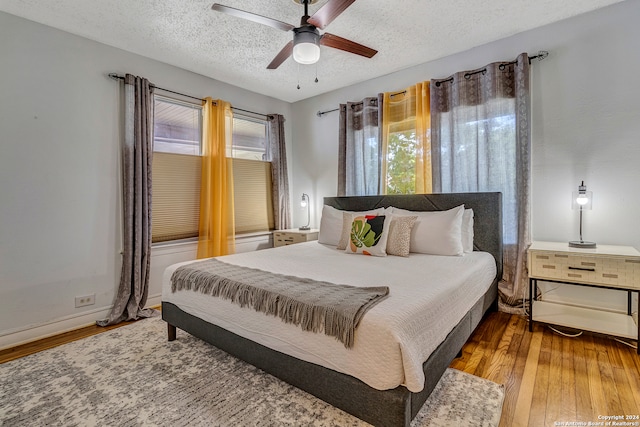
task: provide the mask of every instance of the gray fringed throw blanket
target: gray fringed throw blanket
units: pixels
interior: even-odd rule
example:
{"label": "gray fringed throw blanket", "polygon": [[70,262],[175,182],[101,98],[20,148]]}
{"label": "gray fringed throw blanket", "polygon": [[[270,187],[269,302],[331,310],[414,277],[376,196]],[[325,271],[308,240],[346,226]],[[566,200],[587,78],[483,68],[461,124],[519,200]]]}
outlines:
{"label": "gray fringed throw blanket", "polygon": [[215,259],[208,259],[203,261],[182,266],[175,270],[171,278],[173,292],[180,290],[192,290],[230,300],[242,307],[248,306],[257,311],[280,317],[284,322],[296,324],[306,331],[323,332],[327,335],[335,337],[349,349],[353,346],[355,329],[364,313],[390,293],[388,287],[369,287],[365,288],[336,284],[274,273],[225,263]]}

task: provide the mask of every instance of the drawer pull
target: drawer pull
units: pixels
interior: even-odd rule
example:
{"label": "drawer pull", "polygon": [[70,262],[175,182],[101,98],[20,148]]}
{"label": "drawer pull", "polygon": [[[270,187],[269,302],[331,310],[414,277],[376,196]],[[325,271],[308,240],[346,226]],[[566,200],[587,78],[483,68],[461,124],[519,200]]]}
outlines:
{"label": "drawer pull", "polygon": [[543,268],[548,269],[556,269],[556,266],[554,265],[542,265]]}
{"label": "drawer pull", "polygon": [[582,276],[581,274],[569,273],[568,272],[568,277],[581,278]]}
{"label": "drawer pull", "polygon": [[559,258],[568,258],[568,255],[559,254],[555,254],[554,257]]}
{"label": "drawer pull", "polygon": [[608,278],[618,278],[618,275],[616,274],[611,274],[603,273],[603,277]]}
{"label": "drawer pull", "polygon": [[640,264],[640,260],[630,259],[625,259],[625,262],[628,263],[635,263]]}
{"label": "drawer pull", "polygon": [[549,259],[549,256],[543,255],[536,255],[536,258],[539,259]]}
{"label": "drawer pull", "polygon": [[593,262],[581,262],[581,265],[585,266],[589,266],[594,267],[597,265]]}
{"label": "drawer pull", "polygon": [[569,266],[568,268],[571,270],[589,271],[593,272],[594,270],[595,272],[595,268],[589,268],[577,267],[573,267]]}

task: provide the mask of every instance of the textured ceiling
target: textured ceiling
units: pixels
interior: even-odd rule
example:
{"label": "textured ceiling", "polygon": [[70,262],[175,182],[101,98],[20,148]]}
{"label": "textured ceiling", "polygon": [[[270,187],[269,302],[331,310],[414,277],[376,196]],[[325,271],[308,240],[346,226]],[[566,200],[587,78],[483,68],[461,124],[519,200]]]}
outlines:
{"label": "textured ceiling", "polygon": [[[299,65],[289,58],[276,70],[267,70],[266,66],[292,37],[292,33],[212,11],[213,0],[0,0],[0,10],[135,53],[186,69],[215,79],[289,102],[293,102],[439,58],[524,31],[621,1],[613,0],[358,0],[328,26],[326,31],[379,50],[377,55],[369,59],[326,47],[321,47],[321,60],[315,65]],[[292,0],[216,0],[222,4],[259,14],[298,26],[304,9]],[[320,0],[309,8],[311,15],[328,0]],[[319,82],[314,84],[316,69]]]}

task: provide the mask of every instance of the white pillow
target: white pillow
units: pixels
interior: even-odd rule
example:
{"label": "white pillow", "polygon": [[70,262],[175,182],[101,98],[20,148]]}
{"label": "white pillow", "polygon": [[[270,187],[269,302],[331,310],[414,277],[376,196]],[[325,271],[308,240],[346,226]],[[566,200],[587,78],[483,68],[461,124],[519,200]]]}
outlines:
{"label": "white pillow", "polygon": [[410,251],[416,253],[421,253],[437,255],[453,255],[457,256],[465,254],[462,242],[462,221],[464,210],[464,204],[457,207],[446,211],[431,211],[427,212],[419,211],[410,211],[397,208],[393,208],[393,215],[414,215],[418,217],[417,221],[412,229],[411,236]]}
{"label": "white pillow", "polygon": [[469,253],[473,252],[474,228],[474,213],[472,209],[465,209],[463,214],[462,223],[462,239],[463,249],[465,253]]}
{"label": "white pillow", "polygon": [[387,256],[386,248],[391,219],[390,215],[363,215],[352,214],[347,217],[352,219],[349,227],[350,231],[349,236],[349,240],[344,249],[346,253],[360,254],[376,256]]}
{"label": "white pillow", "polygon": [[327,244],[337,246],[341,239],[343,228],[343,212],[370,214],[384,214],[384,208],[379,208],[375,210],[363,212],[343,211],[327,205],[324,205],[323,207],[318,238],[319,243]]}

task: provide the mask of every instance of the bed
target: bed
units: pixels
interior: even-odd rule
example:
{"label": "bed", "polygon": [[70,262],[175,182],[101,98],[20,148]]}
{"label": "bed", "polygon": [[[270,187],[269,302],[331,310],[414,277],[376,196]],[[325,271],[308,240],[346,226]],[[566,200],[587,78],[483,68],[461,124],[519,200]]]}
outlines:
{"label": "bed", "polygon": [[[163,290],[162,315],[168,326],[169,340],[176,339],[176,328],[182,329],[347,412],[376,426],[408,426],[430,394],[447,367],[456,356],[486,312],[497,306],[497,283],[502,271],[501,193],[455,193],[449,194],[343,197],[326,197],[323,204],[340,210],[365,211],[391,206],[412,211],[445,211],[463,204],[474,211],[473,232],[473,253],[460,257],[427,257],[418,260],[425,266],[431,265],[433,288],[438,284],[438,265],[451,263],[486,266],[488,257],[493,269],[489,278],[486,267],[479,267],[468,274],[458,274],[473,285],[475,275],[482,276],[486,286],[476,290],[462,308],[455,307],[449,311],[463,310],[456,321],[444,335],[427,339],[419,327],[414,342],[396,349],[391,343],[389,351],[374,351],[364,337],[368,334],[382,334],[378,316],[389,306],[406,304],[410,308],[410,301],[401,301],[402,296],[398,288],[392,287],[390,295],[364,316],[358,327],[356,344],[352,349],[341,348],[341,344],[324,335],[297,331],[295,326],[287,324],[277,336],[276,332],[278,319],[259,313],[247,314],[250,309],[236,307],[217,298],[188,291],[170,293],[166,290],[167,281],[179,265],[167,268]],[[339,276],[332,276],[339,268],[330,269],[318,265],[315,253],[327,253],[331,263],[352,262],[358,267],[370,257],[340,254],[335,249],[316,242],[263,251],[253,260],[256,266],[264,269],[270,256],[279,254],[292,261],[274,269],[300,276],[306,271],[311,278],[339,282]],[[375,267],[403,272],[389,279],[395,287],[413,279],[402,271],[402,257],[389,256],[375,261]],[[233,316],[235,311],[244,310],[244,317],[264,316],[265,320],[241,325]],[[251,254],[237,254],[225,259],[239,265],[247,264]],[[317,343],[310,342],[308,349],[296,333],[316,336]],[[333,341],[332,359],[316,353],[319,348],[331,346]],[[396,369],[389,360],[404,358],[404,369]],[[374,269],[363,281],[371,281],[382,274]],[[437,313],[435,320],[449,316],[448,310]],[[378,354],[382,356],[359,358],[360,354]],[[302,265],[302,259],[309,259],[308,265]],[[353,273],[348,280],[359,280]]]}

